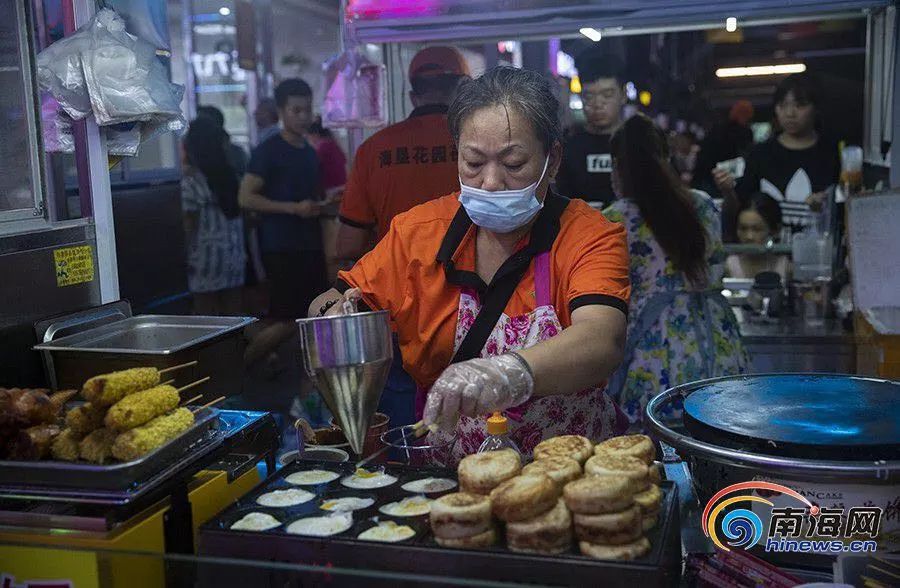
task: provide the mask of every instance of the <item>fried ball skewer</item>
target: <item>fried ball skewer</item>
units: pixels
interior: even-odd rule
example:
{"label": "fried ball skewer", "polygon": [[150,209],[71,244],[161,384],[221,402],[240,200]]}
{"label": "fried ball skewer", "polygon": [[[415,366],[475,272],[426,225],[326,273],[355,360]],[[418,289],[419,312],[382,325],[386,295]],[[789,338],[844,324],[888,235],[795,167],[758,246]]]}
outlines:
{"label": "fried ball skewer", "polygon": [[50,452],[51,445],[53,441],[60,433],[60,429],[57,425],[47,424],[42,424],[20,430],[17,436],[13,441],[9,453],[10,459],[27,460],[38,460],[47,456]]}
{"label": "fried ball skewer", "polygon": [[65,428],[54,440],[51,447],[51,453],[54,459],[64,461],[75,461],[79,458],[80,452],[79,444],[81,440],[81,436],[70,428]]}
{"label": "fried ball skewer", "polygon": [[115,432],[105,428],[101,428],[92,432],[82,439],[79,445],[79,454],[82,459],[93,463],[102,464],[110,460],[112,456],[112,447],[117,435]]}
{"label": "fried ball skewer", "polygon": [[86,381],[82,390],[82,395],[96,406],[110,406],[128,395],[157,386],[160,382],[160,372],[157,368],[149,367],[134,368],[93,377]]}
{"label": "fried ball skewer", "polygon": [[126,431],[147,423],[156,417],[167,413],[178,406],[180,399],[178,390],[171,385],[162,385],[134,393],[124,398],[109,408],[104,420],[105,426],[110,429],[120,432]]}
{"label": "fried ball skewer", "polygon": [[79,435],[85,435],[104,426],[104,413],[103,409],[95,406],[91,402],[87,402],[68,411],[66,415],[65,420],[67,427],[75,433]]}
{"label": "fried ball skewer", "polygon": [[112,453],[118,460],[129,461],[146,454],[174,438],[191,427],[194,422],[194,414],[186,408],[179,408],[171,413],[157,417],[145,424],[120,434],[116,439],[112,447]]}

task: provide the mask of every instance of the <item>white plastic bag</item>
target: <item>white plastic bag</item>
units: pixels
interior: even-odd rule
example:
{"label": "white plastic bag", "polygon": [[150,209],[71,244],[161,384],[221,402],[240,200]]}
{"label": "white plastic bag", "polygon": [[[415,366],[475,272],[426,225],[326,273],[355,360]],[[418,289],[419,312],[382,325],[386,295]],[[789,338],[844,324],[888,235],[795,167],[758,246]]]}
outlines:
{"label": "white plastic bag", "polygon": [[84,78],[81,54],[89,45],[90,39],[80,31],[71,36],[57,41],[39,53],[37,60],[38,81],[41,88],[51,93],[61,107],[72,119],[77,120],[85,118],[92,112],[90,99]]}
{"label": "white plastic bag", "polygon": [[108,9],[103,9],[97,13],[85,32],[90,35],[91,41],[89,48],[81,53],[84,75],[96,121],[101,125],[150,120],[156,117],[172,117],[181,116],[175,85],[168,80],[168,73],[158,58],[152,45],[126,32],[124,22],[116,13]]}

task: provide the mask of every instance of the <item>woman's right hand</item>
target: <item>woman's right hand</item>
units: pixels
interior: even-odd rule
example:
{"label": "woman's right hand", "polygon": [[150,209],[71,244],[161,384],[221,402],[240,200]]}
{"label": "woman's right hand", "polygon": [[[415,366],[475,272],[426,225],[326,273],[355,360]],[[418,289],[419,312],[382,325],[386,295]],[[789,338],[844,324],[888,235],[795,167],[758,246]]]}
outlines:
{"label": "woman's right hand", "polygon": [[[362,298],[361,290],[358,288],[350,288],[343,293],[340,299],[325,312],[324,316],[332,316],[357,312],[358,305],[357,304]],[[352,311],[348,310],[352,308]]]}
{"label": "woman's right hand", "polygon": [[712,176],[716,186],[719,191],[724,194],[731,194],[735,192],[736,181],[729,171],[722,169],[712,169]]}

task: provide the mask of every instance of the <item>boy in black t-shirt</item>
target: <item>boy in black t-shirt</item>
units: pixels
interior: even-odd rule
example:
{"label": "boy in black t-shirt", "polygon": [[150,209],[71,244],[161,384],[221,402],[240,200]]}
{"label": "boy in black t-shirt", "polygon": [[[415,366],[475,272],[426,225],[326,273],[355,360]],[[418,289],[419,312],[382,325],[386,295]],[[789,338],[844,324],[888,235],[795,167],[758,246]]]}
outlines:
{"label": "boy in black t-shirt", "polygon": [[254,150],[240,189],[241,207],[260,213],[259,235],[260,247],[269,285],[269,310],[267,318],[271,321],[252,341],[245,355],[248,364],[271,354],[295,332],[294,319],[305,318],[308,306],[317,295],[326,288],[326,273],[320,222],[321,194],[318,160],[314,149],[305,138],[306,129],[312,121],[312,90],[307,83],[299,79],[287,79],[275,89],[275,99],[282,125],[280,133],[274,134],[258,145]]}
{"label": "boy in black t-shirt", "polygon": [[626,100],[622,62],[613,56],[603,52],[596,43],[578,55],[575,63],[582,86],[581,95],[587,124],[585,129],[572,135],[564,142],[562,163],[556,178],[556,189],[562,195],[573,198],[581,198],[601,206],[609,205],[615,198],[611,183],[612,159],[610,152],[610,138],[621,122],[621,112]]}

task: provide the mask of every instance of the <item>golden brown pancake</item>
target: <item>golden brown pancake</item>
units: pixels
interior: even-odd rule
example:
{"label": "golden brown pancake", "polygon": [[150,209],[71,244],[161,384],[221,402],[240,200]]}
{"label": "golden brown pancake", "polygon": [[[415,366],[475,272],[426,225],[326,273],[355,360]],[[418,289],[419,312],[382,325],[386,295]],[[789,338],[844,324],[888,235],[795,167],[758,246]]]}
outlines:
{"label": "golden brown pancake", "polygon": [[554,554],[563,552],[571,548],[572,536],[572,518],[562,499],[558,499],[556,505],[545,513],[524,521],[508,523],[506,529],[507,544],[510,549],[517,552]]}
{"label": "golden brown pancake", "polygon": [[635,495],[634,499],[636,504],[640,507],[643,515],[645,516],[657,513],[660,509],[662,497],[662,493],[659,486],[651,485],[648,489]]}
{"label": "golden brown pancake", "polygon": [[474,536],[484,532],[491,526],[491,503],[488,497],[481,495],[460,492],[446,495],[432,501],[429,518],[432,529],[435,536],[447,539],[457,539]]}
{"label": "golden brown pancake", "polygon": [[648,466],[652,463],[656,454],[656,449],[651,439],[645,435],[625,435],[608,439],[598,444],[595,449],[595,454],[599,455],[604,453],[612,455],[629,456],[638,458]]}
{"label": "golden brown pancake", "polygon": [[486,495],[501,483],[519,474],[521,470],[521,458],[512,448],[469,455],[462,459],[458,467],[458,474],[461,491]]}
{"label": "golden brown pancake", "polygon": [[497,534],[494,527],[491,527],[483,532],[473,536],[454,539],[435,537],[436,542],[443,547],[463,549],[476,549],[485,548],[494,545],[497,541]]}
{"label": "golden brown pancake", "polygon": [[606,454],[600,454],[590,458],[585,465],[585,473],[590,476],[609,476],[619,478],[623,477],[632,481],[639,491],[646,489],[650,484],[649,479],[649,469],[647,465],[637,458],[629,456],[618,456]]}
{"label": "golden brown pancake", "polygon": [[576,460],[579,464],[583,464],[593,453],[593,445],[587,438],[577,435],[565,435],[554,437],[543,441],[536,446],[533,453],[535,461],[536,460],[558,457],[569,457]]}
{"label": "golden brown pancake", "polygon": [[634,482],[624,477],[614,477],[610,476],[598,477],[587,476],[569,483],[564,487],[563,496],[567,506],[572,512],[582,514],[600,514],[621,511],[633,506],[633,498],[636,488]]}
{"label": "golden brown pancake", "polygon": [[524,466],[521,474],[525,475],[541,473],[550,477],[561,489],[567,483],[581,477],[582,473],[582,469],[580,464],[572,458],[564,457],[557,457],[553,458],[547,458],[538,460]]}
{"label": "golden brown pancake", "polygon": [[506,522],[512,522],[530,519],[544,513],[554,507],[560,494],[559,488],[548,476],[541,474],[518,476],[504,482],[495,488],[490,495],[493,515]]}

